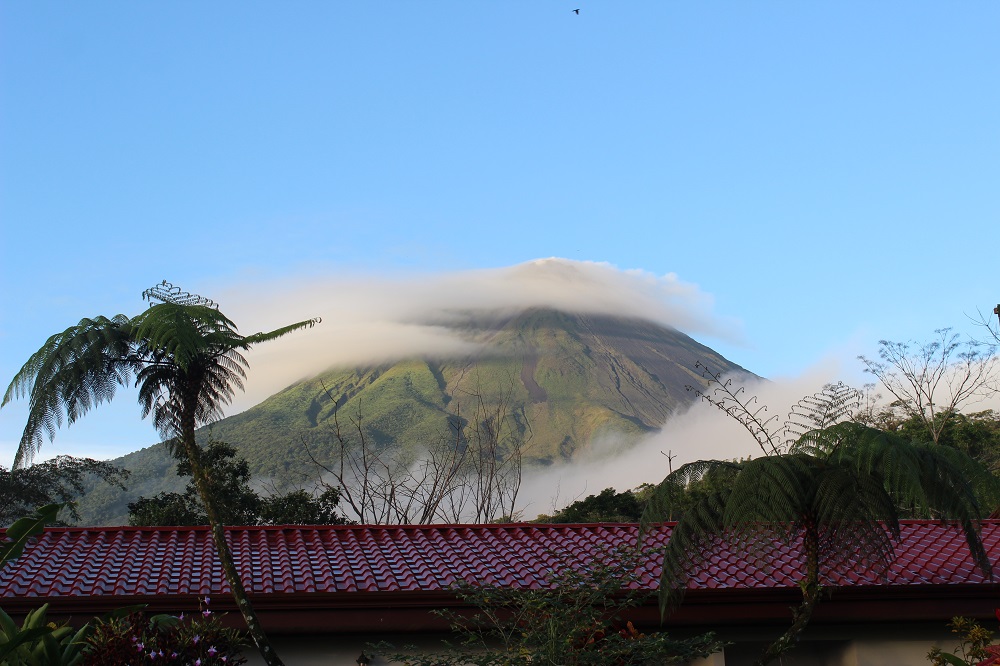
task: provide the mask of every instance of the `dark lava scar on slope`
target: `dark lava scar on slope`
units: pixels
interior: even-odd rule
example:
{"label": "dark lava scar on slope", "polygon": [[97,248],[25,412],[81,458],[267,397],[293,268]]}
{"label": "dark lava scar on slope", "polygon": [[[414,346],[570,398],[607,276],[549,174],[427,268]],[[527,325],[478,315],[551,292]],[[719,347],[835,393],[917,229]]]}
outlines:
{"label": "dark lava scar on slope", "polygon": [[537,356],[532,355],[524,358],[520,375],[521,380],[528,392],[529,398],[532,403],[541,403],[547,401],[547,393],[542,387],[538,385],[534,378],[534,374],[537,366]]}

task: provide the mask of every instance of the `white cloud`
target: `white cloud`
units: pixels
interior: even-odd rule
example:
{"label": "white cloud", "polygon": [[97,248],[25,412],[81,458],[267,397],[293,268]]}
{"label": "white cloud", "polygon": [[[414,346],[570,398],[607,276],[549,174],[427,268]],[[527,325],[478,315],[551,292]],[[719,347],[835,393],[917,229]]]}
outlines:
{"label": "white cloud", "polygon": [[[705,459],[733,459],[762,455],[762,450],[740,423],[706,402],[698,401],[684,413],[672,418],[661,431],[642,440],[630,448],[613,441],[603,441],[570,463],[526,471],[518,505],[524,507],[524,518],[531,519],[541,513],[550,513],[590,494],[596,494],[609,487],[622,491],[634,488],[643,483],[657,484],[669,473],[671,463],[675,470],[682,464]],[[780,378],[772,381],[760,380],[743,383],[746,396],[757,396],[757,405],[767,406],[762,419],[772,419],[773,433],[781,429],[792,406],[804,396],[818,392],[825,384],[840,380],[844,364],[832,356],[796,377]]]}
{"label": "white cloud", "polygon": [[321,325],[260,346],[247,355],[252,365],[245,395],[239,396],[230,413],[245,409],[297,380],[333,366],[373,363],[416,354],[443,355],[472,350],[471,342],[459,338],[443,324],[469,310],[505,311],[533,307],[552,307],[575,311],[641,317],[674,327],[693,335],[706,335],[738,343],[740,325],[714,315],[712,297],[673,274],[658,276],[639,270],[622,270],[609,264],[552,258],[532,261],[511,267],[390,278],[359,275],[313,276],[262,284],[232,284],[210,290],[226,314],[240,325],[244,334],[270,329],[312,317],[323,317]]}

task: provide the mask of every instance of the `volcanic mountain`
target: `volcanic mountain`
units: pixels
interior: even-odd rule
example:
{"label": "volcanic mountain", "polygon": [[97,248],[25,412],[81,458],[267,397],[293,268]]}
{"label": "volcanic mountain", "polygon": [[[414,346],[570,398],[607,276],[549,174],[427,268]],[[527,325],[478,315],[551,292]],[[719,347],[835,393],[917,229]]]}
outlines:
{"label": "volcanic mountain", "polygon": [[[672,416],[696,398],[686,387],[706,385],[696,362],[718,373],[751,374],[680,331],[640,319],[533,309],[516,313],[469,316],[448,324],[458,335],[476,344],[477,353],[451,358],[411,358],[374,366],[328,369],[285,388],[249,410],[224,419],[198,432],[203,443],[210,437],[233,444],[248,461],[255,477],[277,488],[298,484],[320,471],[309,457],[329,463],[337,446],[337,426],[343,440],[363,436],[374,446],[417,450],[452,436],[457,426],[489,414],[502,414],[514,436],[522,442],[525,464],[543,465],[568,459],[600,439],[614,438],[626,444],[657,430]],[[163,445],[157,445],[118,459],[117,463],[133,470],[132,487],[126,495],[98,487],[80,503],[84,521],[109,524],[122,522],[127,513],[125,506],[133,497],[182,487]]]}

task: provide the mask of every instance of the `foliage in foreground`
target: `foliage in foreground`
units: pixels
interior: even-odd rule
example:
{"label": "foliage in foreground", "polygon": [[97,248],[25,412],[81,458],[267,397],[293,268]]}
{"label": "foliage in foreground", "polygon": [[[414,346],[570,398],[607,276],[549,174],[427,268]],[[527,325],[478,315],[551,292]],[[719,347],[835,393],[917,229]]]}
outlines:
{"label": "foliage in foreground", "polygon": [[478,609],[471,617],[446,610],[434,611],[450,621],[460,640],[455,644],[447,642],[441,652],[422,653],[411,647],[399,651],[386,643],[372,648],[387,660],[414,666],[579,666],[664,664],[683,663],[720,651],[725,646],[710,633],[686,639],[675,639],[662,632],[642,633],[623,617],[627,610],[643,603],[652,594],[647,590],[629,587],[637,580],[634,571],[641,560],[639,554],[631,553],[624,556],[600,556],[589,566],[567,562],[558,570],[551,571],[544,589],[523,589],[500,586],[461,585],[458,589],[458,598]]}
{"label": "foliage in foreground", "polygon": [[156,615],[148,619],[143,613],[136,611],[120,617],[97,620],[85,641],[86,653],[82,662],[82,666],[135,666],[160,663],[205,666],[238,666],[247,662],[239,650],[243,640],[238,631],[223,626],[218,616],[208,609],[209,597],[202,600],[201,613],[185,616]]}
{"label": "foliage in foreground", "polygon": [[49,603],[30,611],[20,627],[7,614],[0,609],[0,664],[10,666],[136,666],[161,663],[182,665],[213,666],[238,666],[246,662],[241,653],[242,637],[236,630],[223,627],[219,618],[207,609],[207,598],[200,613],[187,616],[158,615],[147,619],[140,606],[128,607],[94,620],[77,629],[66,624],[58,625],[49,621],[47,615]]}
{"label": "foliage in foreground", "polygon": [[[900,538],[900,520],[903,515],[940,519],[963,530],[973,559],[986,576],[992,576],[992,567],[979,535],[980,519],[998,504],[1000,481],[960,449],[918,442],[841,418],[848,417],[859,394],[842,385],[828,385],[821,393],[800,402],[785,430],[798,438],[782,443],[769,432],[762,408],[717,375],[710,375],[713,389],[702,397],[738,420],[759,443],[764,456],[746,461],[703,460],[681,466],[658,485],[644,511],[642,527],[672,519],[679,507],[685,506],[665,548],[660,591],[663,612],[681,602],[689,576],[706,562],[720,542],[746,550],[750,557],[764,558],[776,542],[796,548],[805,574],[799,583],[804,598],[793,611],[790,628],[767,647],[755,664],[763,666],[793,647],[807,625],[830,574],[861,567],[883,574],[893,561],[895,544]],[[691,506],[689,489],[712,477],[714,487]]]}
{"label": "foliage in foreground", "polygon": [[0,609],[0,664],[7,666],[74,666],[80,663],[84,657],[82,640],[90,629],[88,625],[76,631],[67,624],[57,625],[47,620],[48,603],[40,607],[29,611],[20,627],[4,611]]}
{"label": "foliage in foreground", "polygon": [[32,538],[42,533],[45,525],[55,521],[57,514],[66,506],[63,504],[50,504],[39,508],[32,513],[13,522],[5,531],[4,543],[0,543],[0,569],[8,562],[15,560],[22,554],[24,549]]}
{"label": "foliage in foreground", "polygon": [[[994,634],[985,628],[978,622],[972,619],[963,617],[954,617],[949,623],[949,629],[961,637],[961,643],[951,652],[944,652],[938,647],[933,648],[928,652],[927,659],[935,666],[991,666],[1000,663],[1000,646],[993,645]],[[1000,609],[997,615],[1000,620]]]}

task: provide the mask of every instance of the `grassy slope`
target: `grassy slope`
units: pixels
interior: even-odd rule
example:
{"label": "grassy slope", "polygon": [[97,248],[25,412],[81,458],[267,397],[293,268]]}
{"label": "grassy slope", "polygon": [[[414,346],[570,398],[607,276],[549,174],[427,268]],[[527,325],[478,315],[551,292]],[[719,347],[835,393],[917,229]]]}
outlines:
{"label": "grassy slope", "polygon": [[[528,443],[526,454],[529,463],[544,464],[570,457],[600,436],[617,436],[626,440],[654,430],[693,398],[684,385],[703,382],[693,365],[700,360],[722,370],[742,370],[685,335],[647,322],[568,314],[547,310],[533,310],[485,325],[469,326],[463,332],[486,345],[480,357],[437,361],[418,358],[378,367],[331,370],[282,390],[250,410],[223,420],[199,433],[204,442],[209,436],[235,444],[250,463],[254,476],[280,485],[298,485],[317,475],[317,468],[309,462],[305,446],[320,460],[330,460],[335,445],[334,405],[342,433],[349,439],[357,439],[356,424],[359,418],[370,442],[380,446],[400,445],[410,452],[452,436],[454,420],[475,418],[481,401],[488,409],[502,396],[509,398],[508,414],[515,429]],[[132,497],[184,486],[159,446],[128,455],[122,462],[134,468]],[[96,490],[80,504],[86,520],[103,523],[123,520],[127,501],[107,490]]]}

